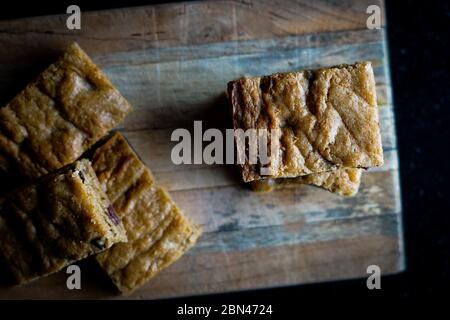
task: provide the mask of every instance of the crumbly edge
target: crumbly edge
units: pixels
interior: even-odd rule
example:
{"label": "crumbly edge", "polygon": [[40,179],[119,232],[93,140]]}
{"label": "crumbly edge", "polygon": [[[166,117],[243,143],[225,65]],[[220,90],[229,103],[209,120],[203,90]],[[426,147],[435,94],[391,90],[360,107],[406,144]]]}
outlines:
{"label": "crumbly edge", "polygon": [[111,217],[114,213],[113,207],[106,194],[103,190],[93,169],[89,161],[85,159],[78,161],[73,171],[73,175],[80,179],[85,189],[86,194],[86,198],[90,198],[93,207],[92,214],[92,222],[96,224],[99,230],[99,234],[105,235],[99,238],[98,248],[101,250],[105,250],[109,248],[114,244],[120,242],[126,242],[127,238],[125,230],[122,223],[114,217]]}
{"label": "crumbly edge", "polygon": [[322,188],[342,196],[352,196],[356,195],[359,189],[361,181],[362,169],[348,168],[341,168],[333,171],[313,174],[292,178],[282,178],[274,179],[256,180],[249,183],[251,189],[256,192],[271,192],[274,190],[286,188],[294,188],[303,185],[314,185]]}

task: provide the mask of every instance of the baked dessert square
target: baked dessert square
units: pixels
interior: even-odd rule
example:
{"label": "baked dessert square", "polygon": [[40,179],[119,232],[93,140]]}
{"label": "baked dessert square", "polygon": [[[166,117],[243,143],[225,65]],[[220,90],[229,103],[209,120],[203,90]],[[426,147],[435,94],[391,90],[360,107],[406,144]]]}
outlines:
{"label": "baked dessert square", "polygon": [[6,105],[0,109],[0,154],[9,158],[12,162],[9,167],[26,178],[36,178],[74,162],[90,147],[119,123],[131,110],[130,105],[108,79],[75,42],[68,49],[63,56],[39,75],[36,80],[32,82]]}
{"label": "baked dessert square", "polygon": [[361,180],[362,169],[352,168],[340,168],[332,171],[311,174],[292,178],[264,179],[266,180],[255,180],[250,183],[252,190],[259,192],[269,192],[278,189],[292,187],[297,187],[300,185],[314,185],[325,189],[333,193],[344,196],[353,196],[358,192]]}
{"label": "baked dessert square", "polygon": [[[258,158],[257,162],[250,161],[248,156],[240,165],[242,177],[245,182],[266,178],[281,178],[294,177],[333,170],[340,167],[365,168],[383,165],[383,158],[374,77],[371,62],[360,62],[353,65],[344,65],[316,70],[274,74],[268,76],[239,79],[228,84],[228,96],[232,114],[234,129],[264,129],[272,133],[267,140],[266,150],[270,161],[266,164]],[[250,146],[237,142],[239,153],[247,152]]]}
{"label": "baked dessert square", "polygon": [[159,272],[174,262],[195,243],[200,234],[200,229],[186,218],[165,190],[158,185],[149,169],[143,164],[126,140],[120,133],[115,133],[106,143],[95,151],[92,161],[93,167],[102,186],[111,200],[119,218],[122,219],[128,238],[128,242],[115,245],[110,249],[96,256],[97,261],[106,272],[120,291],[124,293],[130,293],[153,277]]}
{"label": "baked dessert square", "polygon": [[126,241],[126,236],[124,228],[100,185],[89,161],[82,160],[43,177],[34,183],[22,187],[0,198],[0,255],[14,276],[18,284],[23,284],[38,278],[58,271],[74,262],[100,252],[119,242]]}

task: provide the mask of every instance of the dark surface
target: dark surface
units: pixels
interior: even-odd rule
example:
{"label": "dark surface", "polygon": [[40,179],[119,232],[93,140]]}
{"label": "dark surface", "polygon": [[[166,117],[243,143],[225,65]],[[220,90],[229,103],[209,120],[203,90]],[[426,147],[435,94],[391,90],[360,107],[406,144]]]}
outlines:
{"label": "dark surface", "polygon": [[426,6],[416,4],[411,1],[389,1],[387,7],[388,13],[391,68],[397,119],[397,128],[400,153],[402,194],[403,200],[407,264],[408,270],[403,277],[408,286],[397,289],[407,296],[438,295],[448,288],[450,280],[450,198],[448,194],[450,125],[449,121],[450,97],[449,58],[450,3],[446,1],[428,1]]}
{"label": "dark surface", "polygon": [[[371,303],[420,300],[443,297],[450,284],[450,199],[447,183],[449,175],[449,142],[450,132],[449,111],[450,107],[449,52],[450,9],[448,1],[387,1],[387,14],[390,55],[399,148],[406,251],[407,271],[398,275],[382,277],[382,290],[367,290],[365,279],[244,292],[166,301],[153,305],[170,309],[170,315],[176,315],[176,306],[185,304],[218,305],[225,303],[273,303],[278,313],[287,313],[299,308],[307,301],[324,301],[330,299],[353,304],[357,301],[366,300]],[[66,12],[67,1],[49,6],[37,6],[7,9],[3,7],[0,13],[0,19]],[[82,10],[103,9],[155,3],[155,1],[124,1],[91,3],[87,1],[72,1],[80,4]]]}

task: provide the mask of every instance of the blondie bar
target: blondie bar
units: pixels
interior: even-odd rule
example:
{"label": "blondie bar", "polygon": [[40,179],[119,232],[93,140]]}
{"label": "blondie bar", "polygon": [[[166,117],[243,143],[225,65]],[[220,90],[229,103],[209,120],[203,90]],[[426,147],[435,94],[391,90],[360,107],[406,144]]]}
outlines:
{"label": "blondie bar", "polygon": [[62,57],[40,74],[36,80],[31,83],[5,106],[0,109],[0,154],[7,156],[14,162],[10,167],[15,169],[20,174],[28,178],[35,178],[62,167],[75,161],[91,146],[120,122],[131,111],[131,107],[107,78],[75,42]]}
{"label": "blondie bar", "polygon": [[[383,165],[383,159],[373,70],[370,61],[316,70],[274,74],[269,76],[239,79],[228,84],[228,95],[235,129],[265,129],[276,133],[267,140],[270,162],[266,165],[260,161],[252,163],[247,160],[240,164],[243,180],[247,182],[267,177],[274,178],[293,177],[332,170],[341,167],[364,168]],[[268,174],[260,174],[263,167],[267,170]],[[272,145],[274,152],[270,152]],[[240,149],[245,151],[249,147]]]}
{"label": "blondie bar", "polygon": [[121,134],[115,133],[113,137],[102,146],[96,150],[92,161],[94,169],[102,186],[111,200],[118,216],[122,220],[128,236],[128,242],[115,245],[110,249],[96,256],[98,262],[121,292],[126,293],[131,292],[153,277],[160,271],[175,261],[195,243],[200,234],[200,229],[187,220],[165,190],[158,185],[149,169],[144,165]]}
{"label": "blondie bar", "polygon": [[360,185],[362,169],[350,168],[341,168],[331,171],[318,173],[295,177],[296,178],[281,178],[275,179],[255,180],[250,182],[250,185],[253,190],[259,192],[269,192],[279,188],[290,187],[295,187],[302,184],[307,184],[316,185],[339,195],[348,196],[352,196],[357,193]]}
{"label": "blondie bar", "polygon": [[36,182],[22,187],[0,198],[0,257],[4,260],[19,284],[23,284],[38,278],[55,272],[74,262],[107,249],[117,242],[126,241],[126,234],[120,219],[116,216],[107,196],[103,191],[93,170],[88,160],[82,160],[43,177]]}

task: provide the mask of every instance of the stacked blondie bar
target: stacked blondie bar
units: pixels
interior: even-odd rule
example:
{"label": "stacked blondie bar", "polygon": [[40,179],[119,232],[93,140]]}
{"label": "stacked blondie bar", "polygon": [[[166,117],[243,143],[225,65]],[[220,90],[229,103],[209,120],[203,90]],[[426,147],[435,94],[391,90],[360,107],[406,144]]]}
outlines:
{"label": "stacked blondie bar", "polygon": [[[301,184],[311,184],[319,186],[341,195],[353,195],[358,191],[362,170],[370,167],[381,166],[383,162],[383,155],[379,125],[374,75],[370,61],[343,66],[307,71],[273,74],[269,76],[239,79],[228,84],[228,93],[234,128],[243,130],[256,129],[276,133],[269,136],[264,145],[258,144],[258,150],[268,150],[270,162],[262,161],[259,156],[256,162],[250,162],[248,157],[240,165],[243,181],[248,182],[255,191],[268,191],[285,186],[295,186]],[[238,146],[238,150],[244,153],[249,149],[248,142],[244,141]]]}
{"label": "stacked blondie bar", "polygon": [[[126,100],[77,44],[72,44],[61,58],[49,67],[5,106],[0,109],[0,169],[29,181],[25,185],[0,197],[0,257],[10,270],[17,284],[22,284],[58,271],[70,264],[93,255],[121,292],[130,293],[175,261],[195,243],[200,234],[200,229],[186,218],[164,189],[158,185],[148,168],[143,164],[122,135],[117,133],[105,138],[113,128],[119,124],[132,109]],[[86,151],[93,149],[94,155],[86,160]],[[102,139],[99,147],[92,147]]]}

